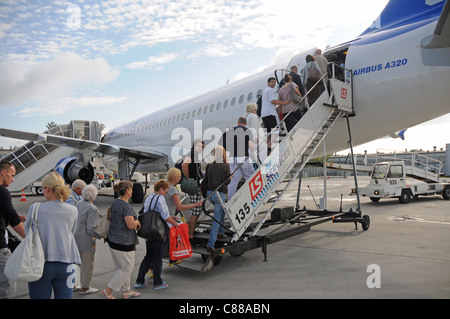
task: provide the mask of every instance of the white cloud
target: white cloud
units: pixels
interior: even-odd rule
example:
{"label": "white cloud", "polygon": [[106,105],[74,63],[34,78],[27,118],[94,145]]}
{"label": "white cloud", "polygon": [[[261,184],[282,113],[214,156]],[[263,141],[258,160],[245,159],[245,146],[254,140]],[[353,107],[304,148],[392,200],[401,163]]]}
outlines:
{"label": "white cloud", "polygon": [[99,85],[112,81],[118,77],[120,73],[119,68],[111,66],[104,58],[85,59],[74,53],[59,53],[52,61],[44,61],[32,63],[25,63],[6,61],[0,63],[0,99],[0,106],[10,106],[34,100],[39,100],[48,99],[52,97],[59,97],[67,95],[83,87]]}
{"label": "white cloud", "polygon": [[19,117],[24,117],[39,116],[44,117],[50,115],[59,115],[79,108],[92,107],[101,107],[123,102],[128,98],[124,97],[104,96],[103,97],[91,96],[86,96],[84,97],[62,97],[55,100],[40,101],[39,106],[27,107],[21,109],[18,113]]}
{"label": "white cloud", "polygon": [[136,70],[136,69],[157,70],[161,70],[162,68],[161,64],[162,65],[170,62],[178,58],[178,54],[174,53],[163,53],[156,56],[152,56],[147,59],[148,60],[143,61],[139,61],[130,63],[125,66],[126,68]]}

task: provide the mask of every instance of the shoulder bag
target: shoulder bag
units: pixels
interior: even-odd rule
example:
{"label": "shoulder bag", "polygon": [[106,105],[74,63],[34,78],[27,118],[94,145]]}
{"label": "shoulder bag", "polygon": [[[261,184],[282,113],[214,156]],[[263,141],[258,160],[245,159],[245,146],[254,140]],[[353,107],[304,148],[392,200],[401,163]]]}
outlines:
{"label": "shoulder bag", "polygon": [[[161,216],[160,212],[156,211],[156,206],[161,195],[155,195],[151,200],[148,211],[141,214],[138,217],[141,227],[138,232],[138,236],[151,241],[160,242],[165,240],[169,230],[169,226],[166,223]],[[152,210],[152,203],[155,198],[157,198],[156,202]]]}
{"label": "shoulder bag", "polygon": [[318,71],[314,66],[312,62],[308,70],[308,75],[307,82],[310,82],[310,84],[314,84],[319,81],[320,77],[320,75]]}
{"label": "shoulder bag", "polygon": [[26,237],[17,247],[6,263],[4,273],[9,280],[15,281],[30,282],[39,280],[42,276],[45,262],[45,258],[43,249],[37,226],[38,210],[40,203],[36,203],[33,207],[31,218],[30,226]]}
{"label": "shoulder bag", "polygon": [[301,102],[302,98],[302,97],[298,95],[295,91],[294,83],[290,83],[290,94],[291,102],[294,102],[292,103],[297,104]]}

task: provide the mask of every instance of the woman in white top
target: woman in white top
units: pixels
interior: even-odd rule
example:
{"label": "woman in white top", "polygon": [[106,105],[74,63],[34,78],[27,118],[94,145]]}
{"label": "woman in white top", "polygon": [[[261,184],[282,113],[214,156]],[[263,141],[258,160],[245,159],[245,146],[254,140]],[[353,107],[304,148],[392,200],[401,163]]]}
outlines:
{"label": "woman in white top", "polygon": [[[144,280],[145,275],[151,266],[153,270],[153,288],[157,290],[167,288],[168,284],[162,280],[161,276],[162,270],[162,258],[163,248],[165,244],[165,241],[158,242],[149,240],[146,240],[146,254],[141,263],[136,281],[135,288],[141,288],[149,285]],[[170,185],[165,180],[160,180],[154,184],[154,193],[149,196],[144,203],[144,213],[151,209],[152,209],[160,213],[163,220],[165,220],[169,227],[178,227],[178,224],[174,217],[170,216],[169,211],[164,196],[166,195]],[[155,198],[155,201],[151,201]],[[152,204],[150,208],[150,203]]]}

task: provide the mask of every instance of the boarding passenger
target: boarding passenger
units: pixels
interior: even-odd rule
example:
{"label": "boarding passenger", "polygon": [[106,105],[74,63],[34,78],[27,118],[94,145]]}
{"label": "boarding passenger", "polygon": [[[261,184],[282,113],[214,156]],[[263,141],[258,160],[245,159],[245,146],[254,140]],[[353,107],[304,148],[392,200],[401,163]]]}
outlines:
{"label": "boarding passenger", "polygon": [[264,88],[262,99],[261,116],[268,136],[267,140],[268,150],[269,153],[273,143],[274,145],[277,140],[279,135],[279,129],[273,130],[278,124],[280,122],[277,110],[277,105],[286,105],[290,103],[290,101],[279,101],[275,91],[276,79],[271,76],[268,80],[268,87]]}
{"label": "boarding passenger", "polygon": [[[44,195],[47,201],[39,206],[37,220],[37,226],[42,244],[45,258],[44,268],[42,277],[36,281],[28,283],[29,293],[30,299],[50,299],[53,291],[54,299],[72,299],[73,293],[73,288],[71,284],[70,276],[73,276],[74,270],[73,264],[80,264],[81,261],[78,248],[74,236],[77,226],[78,212],[75,206],[65,203],[70,193],[69,185],[65,185],[64,179],[56,171],[46,175],[42,181],[42,186],[44,190]],[[29,218],[25,224],[25,229],[29,229],[31,221]],[[29,208],[28,214],[31,216],[34,205]]]}
{"label": "boarding passenger", "polygon": [[96,239],[101,239],[102,237],[97,230],[99,215],[98,209],[93,203],[98,194],[97,188],[93,185],[87,185],[82,192],[82,199],[76,205],[78,212],[78,219],[77,230],[75,234],[75,239],[79,250],[81,261],[81,287],[79,291],[80,294],[90,294],[98,292],[97,288],[90,287],[94,266],[96,247]]}
{"label": "boarding passenger", "polygon": [[238,184],[243,174],[246,180],[252,175],[255,170],[251,159],[246,160],[250,153],[255,151],[251,129],[250,131],[246,126],[247,122],[245,117],[240,117],[238,120],[237,126],[226,131],[222,136],[219,145],[223,146],[228,153],[229,151],[230,163],[230,169],[233,175],[230,183],[228,187],[228,197],[230,200],[237,190]]}
{"label": "boarding passenger", "polygon": [[308,95],[308,103],[311,108],[315,102],[320,95],[322,91],[322,84],[320,83],[316,84],[319,80],[322,75],[320,68],[312,55],[306,55],[306,64],[303,70],[303,81],[305,84],[307,91],[311,91]]}
{"label": "boarding passenger", "polygon": [[[198,207],[202,206],[203,201],[198,201],[197,203],[186,205],[181,204],[179,193],[175,186],[181,181],[182,176],[181,171],[177,168],[173,167],[168,171],[166,176],[169,188],[165,196],[165,200],[168,207],[170,216],[176,217],[176,213],[181,211]],[[182,262],[182,260],[175,261],[169,260],[169,266]],[[168,240],[167,246],[170,244]]]}
{"label": "boarding passenger", "polygon": [[[152,266],[153,273],[153,288],[157,290],[167,288],[168,284],[162,280],[161,276],[162,272],[162,260],[163,248],[166,244],[165,241],[155,242],[157,241],[146,240],[146,254],[140,265],[138,276],[136,280],[135,288],[141,288],[149,285],[145,281],[145,275]],[[165,196],[169,189],[169,185],[165,180],[160,180],[154,184],[154,192],[146,200],[144,204],[144,212],[148,211],[152,209],[160,213],[162,218],[163,218],[169,227],[178,227],[178,224],[174,217],[170,216],[168,207],[165,200]],[[150,207],[150,203],[152,203],[152,207]]]}
{"label": "boarding passenger", "polygon": [[25,231],[23,223],[25,221],[25,217],[19,216],[13,206],[10,193],[7,187],[14,181],[14,177],[16,173],[16,170],[14,165],[8,162],[0,162],[0,299],[6,299],[12,297],[12,287],[11,283],[4,274],[4,270],[6,262],[11,254],[8,244],[8,238],[7,229],[8,223],[21,237],[25,237]]}
{"label": "boarding passenger", "polygon": [[291,94],[297,94],[301,98],[302,96],[297,85],[292,80],[291,76],[287,73],[284,78],[285,85],[279,90],[279,97],[282,101],[287,100],[292,100],[289,104],[281,106],[283,116],[287,131],[289,132],[295,125],[300,119],[302,115],[300,111],[299,105],[296,104],[291,97]]}
{"label": "boarding passenger", "polygon": [[336,54],[332,54],[330,57],[330,62],[327,66],[327,72],[330,78],[333,76],[333,67],[334,69],[334,78],[339,80],[344,81],[344,74],[343,70],[339,64],[338,56]]}
{"label": "boarding passenger", "polygon": [[[267,155],[267,144],[263,128],[261,126],[261,120],[257,114],[257,109],[258,107],[256,103],[247,104],[245,117],[247,121],[247,125],[246,127],[252,131],[252,135],[254,139],[253,142],[256,144],[257,152],[255,157],[258,157],[259,162],[263,162]],[[256,158],[252,157],[255,162]]]}
{"label": "boarding passenger", "polygon": [[224,223],[225,213],[219,199],[219,196],[223,204],[228,190],[227,184],[229,183],[230,169],[226,152],[224,148],[220,145],[215,147],[214,158],[214,162],[207,165],[206,169],[205,178],[207,181],[207,194],[208,196],[221,185],[223,186],[208,199],[214,204],[214,220],[211,227],[209,240],[207,244],[207,251],[213,251],[217,238],[225,238],[224,229],[216,220],[220,221],[221,225]]}
{"label": "boarding passenger", "polygon": [[[201,155],[205,146],[204,142],[200,139],[195,139],[189,155],[184,160],[181,166],[183,175],[187,177],[192,178],[198,182],[198,185],[200,185],[200,180],[203,179],[203,174],[201,170],[201,161],[202,163]],[[200,214],[201,214],[202,210],[201,206],[197,206],[190,209],[191,215],[189,221],[189,238],[193,240],[195,228]],[[197,193],[189,195],[190,200],[190,204],[195,204],[199,202],[202,198],[200,187],[198,187]]]}
{"label": "boarding passenger", "polygon": [[111,207],[111,211],[110,230],[108,234],[107,239],[115,268],[115,272],[113,276],[101,293],[102,297],[109,299],[115,299],[111,291],[121,291],[124,299],[140,296],[140,293],[130,290],[131,274],[134,268],[135,256],[135,250],[137,239],[137,234],[136,230],[139,230],[141,225],[137,218],[137,214],[129,203],[129,199],[132,197],[133,185],[132,181],[122,181],[118,184],[119,190],[119,198],[115,199]]}
{"label": "boarding passenger", "polygon": [[[326,58],[322,56],[322,51],[321,49],[317,49],[315,52],[314,57],[320,69],[322,74],[327,74],[327,68],[328,62]],[[324,79],[326,81],[328,78],[326,75]]]}
{"label": "boarding passenger", "polygon": [[[298,87],[302,97],[306,95],[306,92],[300,76],[298,73],[298,69],[297,66],[293,65],[294,66],[291,66],[289,75],[291,76],[292,80]],[[284,77],[280,82],[280,86],[281,88],[284,84]]]}
{"label": "boarding passenger", "polygon": [[165,198],[169,211],[170,216],[175,216],[177,212],[197,207],[201,207],[203,202],[201,200],[197,202],[192,204],[186,205],[181,204],[179,193],[175,186],[180,182],[182,177],[181,172],[178,168],[172,167],[167,173],[167,181],[169,185],[169,189]]}
{"label": "boarding passenger", "polygon": [[76,179],[72,184],[71,188],[71,192],[68,199],[67,199],[66,203],[70,204],[75,206],[78,201],[81,200],[82,191],[86,184],[83,180],[79,179]]}

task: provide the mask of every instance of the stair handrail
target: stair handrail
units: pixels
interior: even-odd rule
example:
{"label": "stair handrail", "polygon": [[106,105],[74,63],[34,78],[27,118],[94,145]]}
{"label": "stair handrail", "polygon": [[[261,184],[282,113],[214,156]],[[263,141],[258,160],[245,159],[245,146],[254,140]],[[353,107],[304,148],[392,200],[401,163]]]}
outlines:
{"label": "stair handrail", "polygon": [[[206,201],[221,189],[228,181],[235,172],[241,168],[243,164],[247,162],[250,157],[258,150],[258,147],[255,147],[253,151],[252,151],[246,156],[244,161],[237,166],[230,174],[227,179],[208,195],[203,199],[202,209],[205,214],[217,222],[226,229],[231,231],[231,229],[227,227],[208,213],[205,208]],[[325,79],[329,74],[325,72],[319,79],[306,93],[296,105],[296,106],[300,106],[304,100],[305,102],[305,106],[308,112],[310,108],[308,100],[306,99],[318,84],[322,82],[324,83],[325,90],[327,90],[327,84]],[[290,111],[289,111],[277,125],[268,133],[267,137],[271,136],[272,133],[280,129],[281,125],[284,123],[286,118],[294,111],[295,107]],[[333,64],[332,69],[332,78],[335,78],[335,72],[334,70],[335,66],[339,66],[331,62],[328,64]],[[219,198],[219,202],[223,209],[227,215],[227,211],[225,205]],[[214,151],[214,147],[209,154],[204,157],[205,158],[212,155]],[[259,141],[257,146],[261,145],[266,141]],[[257,160],[258,170],[261,165]],[[341,69],[346,70],[345,67]]]}

